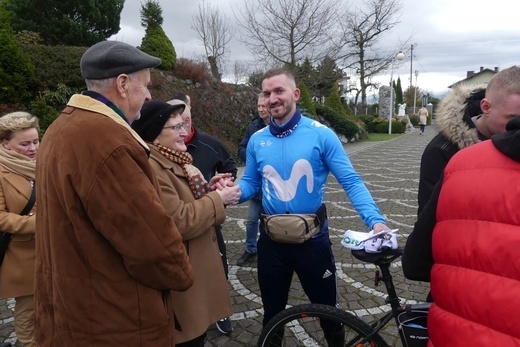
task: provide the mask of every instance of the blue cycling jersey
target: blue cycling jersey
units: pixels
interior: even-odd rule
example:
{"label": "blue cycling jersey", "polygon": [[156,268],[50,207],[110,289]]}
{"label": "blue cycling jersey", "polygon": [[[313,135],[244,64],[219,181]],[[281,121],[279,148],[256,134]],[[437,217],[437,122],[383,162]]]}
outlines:
{"label": "blue cycling jersey", "polygon": [[336,134],[326,126],[314,120],[302,116],[297,126],[291,134],[285,137],[275,137],[269,130],[269,126],[258,131],[251,136],[247,148],[246,168],[239,184],[242,191],[241,202],[251,199],[260,188],[263,193],[263,208],[266,214],[298,213],[315,213],[323,202],[326,182],[329,173],[333,174],[344,189],[348,197],[366,225],[370,228],[377,222],[385,223],[385,220],[360,177],[355,171]]}

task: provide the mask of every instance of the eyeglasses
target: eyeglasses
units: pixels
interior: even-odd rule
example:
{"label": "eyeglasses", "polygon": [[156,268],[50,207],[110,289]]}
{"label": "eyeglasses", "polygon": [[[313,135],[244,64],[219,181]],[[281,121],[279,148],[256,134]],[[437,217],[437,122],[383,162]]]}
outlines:
{"label": "eyeglasses", "polygon": [[177,124],[173,126],[166,126],[162,128],[165,129],[172,129],[176,131],[176,132],[180,132],[182,129],[186,131],[187,129],[188,124],[184,122]]}

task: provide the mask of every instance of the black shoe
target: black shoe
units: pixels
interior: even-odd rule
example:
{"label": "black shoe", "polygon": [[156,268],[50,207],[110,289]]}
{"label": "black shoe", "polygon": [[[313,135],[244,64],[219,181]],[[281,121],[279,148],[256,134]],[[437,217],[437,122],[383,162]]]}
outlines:
{"label": "black shoe", "polygon": [[0,343],[0,347],[12,347],[12,344],[9,342],[2,342],[4,343]]}
{"label": "black shoe", "polygon": [[246,251],[245,251],[237,261],[237,266],[243,266],[250,261],[256,257],[257,253],[250,253]]}
{"label": "black shoe", "polygon": [[233,330],[232,324],[230,318],[225,318],[216,322],[216,326],[219,331],[224,334],[228,334],[232,332]]}

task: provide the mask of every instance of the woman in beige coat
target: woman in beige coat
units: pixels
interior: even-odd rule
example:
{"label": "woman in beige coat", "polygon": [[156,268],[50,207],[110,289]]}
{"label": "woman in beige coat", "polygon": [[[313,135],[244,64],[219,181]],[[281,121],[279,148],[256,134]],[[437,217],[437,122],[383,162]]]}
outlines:
{"label": "woman in beige coat", "polygon": [[419,110],[418,114],[420,129],[420,135],[423,135],[424,133],[425,127],[427,123],[428,114],[428,110],[424,107],[423,107]]}
{"label": "woman in beige coat", "polygon": [[[183,142],[187,134],[180,112],[189,112],[184,103],[173,105],[158,101],[144,103],[140,119],[133,122],[132,127],[142,138],[150,144],[150,162],[157,175],[163,194],[162,198],[167,211],[174,220],[182,236],[195,276],[194,285],[185,292],[173,292],[173,296],[175,315],[180,327],[175,335],[176,346],[196,346],[203,347],[207,328],[220,319],[231,315],[231,302],[217,243],[214,225],[223,224],[225,217],[225,205],[237,203],[239,196],[238,186],[234,186],[229,174],[218,175],[208,184],[198,169],[191,165],[192,159]],[[220,188],[214,191],[211,186]]]}
{"label": "woman in beige coat", "polygon": [[33,188],[35,176],[36,156],[39,145],[39,136],[38,119],[27,112],[13,112],[0,117],[0,231],[13,234],[0,267],[0,298],[15,298],[14,321],[17,338],[24,347],[31,347],[35,345],[33,334],[34,324],[34,307],[33,303],[34,291],[35,244],[35,205],[28,214],[23,216],[19,214],[25,207],[30,199]]}

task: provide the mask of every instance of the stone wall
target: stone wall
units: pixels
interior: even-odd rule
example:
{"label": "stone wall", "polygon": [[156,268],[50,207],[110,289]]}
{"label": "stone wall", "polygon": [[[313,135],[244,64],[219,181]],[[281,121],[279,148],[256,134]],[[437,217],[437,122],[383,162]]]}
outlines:
{"label": "stone wall", "polygon": [[260,89],[249,86],[224,83],[212,80],[199,83],[186,80],[181,80],[163,72],[153,70],[152,79],[153,83],[150,89],[153,99],[167,101],[171,99],[171,95],[176,91],[181,91],[191,96],[193,124],[200,130],[208,133],[219,139],[224,145],[230,154],[238,161],[237,150],[245,128],[257,114],[257,99]]}

